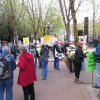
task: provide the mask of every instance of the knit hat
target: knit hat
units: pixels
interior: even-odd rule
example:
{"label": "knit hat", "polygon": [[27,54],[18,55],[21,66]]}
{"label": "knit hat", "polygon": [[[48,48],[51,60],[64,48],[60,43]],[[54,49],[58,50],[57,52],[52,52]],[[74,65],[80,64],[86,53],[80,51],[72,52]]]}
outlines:
{"label": "knit hat", "polygon": [[55,41],[55,44],[58,44],[58,41]]}
{"label": "knit hat", "polygon": [[83,43],[82,42],[78,42],[78,46],[82,47],[83,45]]}

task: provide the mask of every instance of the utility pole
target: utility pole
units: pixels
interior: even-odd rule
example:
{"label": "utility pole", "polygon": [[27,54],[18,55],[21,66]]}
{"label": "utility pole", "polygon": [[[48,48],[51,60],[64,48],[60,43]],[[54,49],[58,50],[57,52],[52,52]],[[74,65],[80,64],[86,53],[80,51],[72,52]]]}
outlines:
{"label": "utility pole", "polygon": [[96,35],[95,32],[95,0],[93,0],[93,37],[94,39]]}
{"label": "utility pole", "polygon": [[84,35],[87,35],[87,44],[88,42],[88,38],[89,34],[88,29],[88,17],[85,17],[84,20]]}

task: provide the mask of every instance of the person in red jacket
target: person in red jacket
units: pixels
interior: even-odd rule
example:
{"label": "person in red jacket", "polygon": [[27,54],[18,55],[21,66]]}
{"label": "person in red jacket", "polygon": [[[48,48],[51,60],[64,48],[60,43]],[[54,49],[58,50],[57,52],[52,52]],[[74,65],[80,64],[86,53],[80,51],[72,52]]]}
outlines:
{"label": "person in red jacket", "polygon": [[33,55],[28,52],[27,51],[25,47],[24,46],[20,46],[19,49],[19,50],[21,54],[19,58],[19,60],[18,65],[19,69],[18,84],[22,86],[24,94],[24,100],[35,100],[34,83],[34,81],[38,80],[36,78],[36,76],[34,64],[34,60]]}

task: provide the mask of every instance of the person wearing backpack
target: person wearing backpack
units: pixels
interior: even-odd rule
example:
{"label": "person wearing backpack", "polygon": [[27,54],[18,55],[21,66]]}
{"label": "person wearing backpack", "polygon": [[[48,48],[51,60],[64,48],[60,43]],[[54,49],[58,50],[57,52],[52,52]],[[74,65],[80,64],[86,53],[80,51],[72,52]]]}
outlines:
{"label": "person wearing backpack", "polygon": [[2,52],[2,46],[0,44],[0,55]]}
{"label": "person wearing backpack", "polygon": [[[9,75],[10,76],[6,76],[6,77],[4,76],[8,74],[4,74],[0,75],[0,100],[4,100],[4,93],[6,93],[6,100],[13,100],[13,72],[16,68],[16,63],[14,57],[11,53],[10,48],[8,46],[4,46],[2,49],[2,54],[1,52],[0,60],[1,62],[1,59],[5,59],[5,61],[7,64],[6,68],[8,69],[7,71],[6,69],[7,73],[9,69]],[[4,69],[3,73],[5,73],[5,71]],[[1,68],[1,64],[0,66]]]}
{"label": "person wearing backpack", "polygon": [[47,69],[48,65],[49,51],[47,47],[45,47],[47,46],[43,44],[41,48],[40,55],[41,62],[42,74],[42,80],[46,80],[48,71]]}

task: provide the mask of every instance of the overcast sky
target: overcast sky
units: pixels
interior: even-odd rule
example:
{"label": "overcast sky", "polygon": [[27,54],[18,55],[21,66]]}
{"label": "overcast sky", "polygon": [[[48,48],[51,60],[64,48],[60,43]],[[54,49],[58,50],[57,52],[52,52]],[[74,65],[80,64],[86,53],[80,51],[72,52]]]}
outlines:
{"label": "overcast sky", "polygon": [[[84,17],[89,17],[90,22],[93,18],[93,7],[91,2],[89,2],[94,0],[86,0],[81,6],[78,11],[77,14],[77,18],[78,22],[84,22]],[[100,20],[100,7],[99,7],[98,11],[96,11],[96,21],[99,17]],[[96,9],[97,9],[97,6],[100,6],[100,4],[100,0],[95,0]],[[59,8],[59,3],[58,2],[60,0],[54,0],[57,2],[55,4],[57,4]],[[80,1],[78,0],[77,0],[75,1]]]}
{"label": "overcast sky", "polygon": [[[76,15],[77,15],[77,21],[80,22],[84,22],[84,17],[89,17],[90,22],[93,18],[93,10],[92,3],[88,2],[90,1],[94,1],[92,0],[85,0],[85,1],[81,6],[78,11]],[[51,1],[52,0],[41,0],[43,8],[44,7],[46,7],[46,5],[48,9],[48,5]],[[59,0],[53,0],[53,4],[60,12],[59,4]],[[96,20],[99,19],[100,19],[99,16],[100,18],[100,6],[98,10],[96,13]],[[97,6],[100,5],[100,0],[95,0],[96,8],[97,10]],[[43,9],[44,11],[45,13],[45,8]],[[76,0],[77,2],[80,0]],[[33,1],[34,1],[35,0],[33,0]]]}

